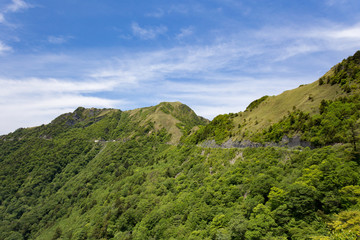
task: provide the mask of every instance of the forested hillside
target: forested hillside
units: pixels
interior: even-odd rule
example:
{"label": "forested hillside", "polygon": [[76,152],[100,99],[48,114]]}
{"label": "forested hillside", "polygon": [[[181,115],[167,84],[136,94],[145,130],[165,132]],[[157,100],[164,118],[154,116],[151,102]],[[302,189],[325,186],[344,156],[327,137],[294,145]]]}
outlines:
{"label": "forested hillside", "polygon": [[[178,102],[127,111],[112,109],[92,109],[78,108],[72,113],[63,114],[47,125],[17,131],[0,137],[0,239],[78,239],[309,239],[360,239],[360,119],[360,98],[359,94],[360,74],[360,51],[334,67],[316,82],[283,93],[277,96],[267,96],[255,101],[243,112],[219,115],[210,122],[198,116],[187,106]],[[295,139],[299,142],[287,144]]]}

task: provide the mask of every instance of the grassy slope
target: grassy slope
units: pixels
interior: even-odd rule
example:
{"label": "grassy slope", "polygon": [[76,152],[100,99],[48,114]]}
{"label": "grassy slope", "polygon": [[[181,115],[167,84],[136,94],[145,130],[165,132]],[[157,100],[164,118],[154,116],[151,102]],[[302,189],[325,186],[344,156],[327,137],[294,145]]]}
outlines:
{"label": "grassy slope", "polygon": [[[232,131],[232,136],[235,136],[234,139],[241,140],[244,136],[250,136],[254,133],[267,128],[271,125],[279,121],[290,112],[292,112],[295,108],[311,115],[318,114],[319,112],[319,107],[322,100],[333,100],[351,95],[359,94],[359,75],[360,50],[354,54],[333,67],[322,77],[318,80],[310,84],[303,85],[295,89],[286,91],[279,95],[269,97],[255,108],[250,111],[240,112],[233,120],[235,128]],[[330,79],[331,84],[325,83],[326,79]],[[353,91],[345,91],[351,87]],[[320,80],[325,84],[319,84]],[[237,128],[241,125],[241,129]],[[338,81],[333,80],[338,78]]]}
{"label": "grassy slope", "polygon": [[149,122],[155,123],[154,124],[155,131],[164,128],[172,135],[169,143],[174,144],[178,143],[180,139],[183,134],[183,130],[188,130],[198,125],[204,125],[208,123],[208,120],[198,116],[189,108],[185,105],[179,102],[163,102],[155,106],[143,108],[132,110],[126,112],[130,114],[131,118],[138,122],[142,126]]}
{"label": "grassy slope", "polygon": [[234,118],[234,125],[238,127],[238,124],[244,125],[246,123],[245,127],[239,131],[237,127],[233,130],[236,139],[241,139],[242,133],[247,130],[250,134],[266,128],[282,119],[288,112],[293,110],[295,108],[313,114],[318,113],[318,107],[322,99],[333,100],[343,95],[343,93],[337,84],[332,86],[328,84],[319,86],[318,81],[313,83],[301,86],[295,89],[286,91],[279,95],[269,97],[256,108],[250,111],[239,113],[239,116]]}

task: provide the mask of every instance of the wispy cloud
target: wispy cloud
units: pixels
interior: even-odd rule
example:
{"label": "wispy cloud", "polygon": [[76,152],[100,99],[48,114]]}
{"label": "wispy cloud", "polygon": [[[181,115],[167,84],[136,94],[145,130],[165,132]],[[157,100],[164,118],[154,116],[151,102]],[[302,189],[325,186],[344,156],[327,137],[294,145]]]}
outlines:
{"label": "wispy cloud", "polygon": [[360,40],[360,23],[358,23],[354,25],[349,27],[339,26],[327,28],[322,28],[316,29],[310,32],[309,33],[309,37],[312,38],[317,38],[325,40],[329,39],[330,40]]}
{"label": "wispy cloud", "polygon": [[170,13],[176,13],[185,14],[189,13],[190,9],[188,8],[194,9],[195,7],[195,5],[190,6],[188,5],[178,4],[174,4],[173,6],[172,4],[168,11]]}
{"label": "wispy cloud", "polygon": [[181,4],[172,4],[172,5],[162,8],[158,8],[144,15],[148,17],[161,18],[165,16],[165,15],[174,14],[174,13],[179,14],[187,14],[191,11],[198,11],[199,9],[199,5],[195,4],[191,5],[192,6]]}
{"label": "wispy cloud", "polygon": [[341,51],[352,50],[360,48],[360,23],[357,23],[351,26],[337,25],[331,23],[321,26],[306,26],[293,28],[285,27],[266,27],[258,31],[255,31],[253,35],[256,43],[262,42],[262,47],[266,53],[272,51],[278,55],[273,58],[276,61],[284,61],[291,57],[306,54],[310,54],[315,52],[330,51]]}
{"label": "wispy cloud", "polygon": [[5,18],[3,13],[0,12],[0,23],[4,23],[5,22]]}
{"label": "wispy cloud", "polygon": [[189,27],[180,29],[180,34],[179,32],[176,36],[176,39],[181,40],[187,37],[192,35],[194,32],[194,27],[190,26]]}
{"label": "wispy cloud", "polygon": [[[32,7],[31,5],[22,0],[12,0],[11,3],[8,4],[0,10],[0,24],[1,24],[14,27],[14,25],[10,23],[6,20],[6,15],[12,13],[13,13]],[[8,52],[12,50],[12,48],[11,47],[6,45],[0,40],[0,55],[4,53],[4,52]]]}
{"label": "wispy cloud", "polygon": [[135,22],[131,24],[131,28],[134,35],[140,38],[145,40],[154,39],[159,35],[163,34],[167,32],[167,27],[163,26],[159,26],[151,27],[146,28],[140,27],[138,23]]}
{"label": "wispy cloud", "polygon": [[19,11],[23,9],[26,9],[31,7],[31,5],[22,0],[12,0],[12,2],[5,8],[5,12],[15,12]]}
{"label": "wispy cloud", "polygon": [[159,18],[163,17],[165,13],[165,11],[163,9],[159,8],[156,9],[156,10],[146,14],[146,16],[150,17]]}
{"label": "wispy cloud", "polygon": [[26,9],[31,7],[33,6],[29,4],[22,0],[12,0],[11,3],[10,3],[3,8],[0,12],[0,23],[7,23],[6,18],[6,14],[18,12],[24,9]]}
{"label": "wispy cloud", "polygon": [[99,79],[110,79],[126,83],[139,84],[144,82],[159,81],[171,78],[175,79],[200,78],[207,74],[211,75],[223,69],[231,68],[231,62],[236,58],[245,58],[252,55],[251,50],[247,47],[242,47],[236,46],[230,43],[225,44],[218,44],[210,46],[188,46],[150,52],[145,52],[136,54],[126,57],[125,56],[112,62],[111,66],[109,66],[94,70],[94,73],[90,76]]}
{"label": "wispy cloud", "polygon": [[325,1],[326,5],[331,6],[342,4],[346,3],[348,1],[346,0],[327,0]]}
{"label": "wispy cloud", "polygon": [[0,40],[0,55],[6,52],[8,52],[12,50],[13,49],[9,46],[8,46],[2,42]]}
{"label": "wispy cloud", "polygon": [[19,80],[7,79],[0,79],[0,84],[5,87],[0,89],[0,97],[7,97],[12,96],[16,94],[33,94],[35,95],[61,93],[74,93],[78,94],[83,93],[87,93],[103,91],[108,91],[113,90],[117,83],[113,81],[102,82],[90,81],[79,82],[67,80],[51,79],[31,78]]}
{"label": "wispy cloud", "polygon": [[67,42],[68,41],[73,37],[69,36],[48,36],[48,39],[47,39],[49,43],[54,44],[62,44]]}

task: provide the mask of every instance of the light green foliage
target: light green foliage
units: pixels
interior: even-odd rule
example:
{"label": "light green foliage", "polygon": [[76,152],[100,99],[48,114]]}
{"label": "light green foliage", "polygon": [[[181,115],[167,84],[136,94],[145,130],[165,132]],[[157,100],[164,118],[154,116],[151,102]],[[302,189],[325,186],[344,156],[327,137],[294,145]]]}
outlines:
{"label": "light green foliage", "polygon": [[275,229],[277,225],[273,217],[272,218],[271,210],[267,207],[262,204],[258,204],[253,210],[253,212],[248,223],[248,229],[245,234],[245,239],[269,239],[272,237],[274,229]]}
{"label": "light green foliage", "polygon": [[[2,142],[3,150],[2,175],[5,180],[2,186],[1,230],[2,238],[6,239],[17,234],[29,239],[49,239],[59,237],[67,239],[279,239],[318,236],[329,231],[325,223],[327,219],[324,215],[339,212],[357,204],[357,200],[352,198],[359,185],[359,169],[345,146],[328,147],[317,149],[289,150],[284,148],[212,149],[205,149],[194,146],[173,146],[166,144],[168,136],[165,130],[143,135],[137,134],[125,141],[95,143],[86,139],[79,131],[74,130],[51,140],[22,140],[16,150],[11,151],[8,142]],[[16,163],[15,159],[32,164],[17,164],[22,174],[4,174],[16,170],[9,166]],[[22,158],[13,158],[20,155],[27,150],[27,157]],[[57,150],[50,155],[46,154],[50,148]],[[59,166],[51,170],[53,165],[58,162]],[[137,130],[143,133],[143,127]],[[10,189],[6,184],[12,184]]]}

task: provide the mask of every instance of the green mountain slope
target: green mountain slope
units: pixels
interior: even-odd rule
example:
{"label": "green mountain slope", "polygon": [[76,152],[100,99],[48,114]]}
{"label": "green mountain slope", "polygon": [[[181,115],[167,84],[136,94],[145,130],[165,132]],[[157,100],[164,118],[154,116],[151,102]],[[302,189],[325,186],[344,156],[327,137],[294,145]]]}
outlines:
{"label": "green mountain slope", "polygon": [[144,133],[143,131],[150,133],[153,131],[158,131],[164,128],[171,135],[169,143],[176,144],[184,133],[199,125],[205,125],[209,122],[207,119],[197,116],[194,111],[184,104],[177,102],[164,102],[155,106],[126,111],[122,111],[117,109],[87,109],[80,107],[72,113],[63,114],[55,119],[50,124],[26,129],[22,128],[12,133],[0,137],[4,141],[9,141],[33,138],[41,138],[49,140],[59,136],[77,131],[88,138],[94,140],[123,140]]}
{"label": "green mountain slope", "polygon": [[[0,192],[1,209],[11,214],[14,209],[17,213],[13,215],[4,214],[12,220],[24,217],[24,213],[36,206],[43,205],[43,198],[47,199],[73,177],[78,176],[85,166],[98,155],[109,142],[119,143],[126,146],[127,142],[133,141],[138,142],[145,138],[152,144],[158,140],[164,144],[174,144],[178,142],[183,133],[195,127],[199,124],[207,124],[207,120],[198,116],[186,105],[177,102],[175,103],[162,103],[157,106],[129,111],[123,111],[112,109],[92,109],[78,108],[72,113],[63,114],[47,125],[26,129],[19,129],[13,133],[0,137],[0,174],[2,178]],[[2,214],[3,227],[12,226],[10,229],[15,230],[10,223],[6,221]],[[36,217],[28,224],[39,224],[40,219]],[[30,230],[25,227],[22,231],[25,237]],[[9,209],[12,199],[17,203]],[[40,215],[45,214],[41,211]]]}
{"label": "green mountain slope", "polygon": [[[359,52],[336,66],[316,82],[285,92],[279,96],[265,97],[254,102],[242,113],[219,115],[210,122],[198,116],[188,107],[180,103],[161,103],[156,106],[126,111],[111,109],[92,109],[78,108],[72,113],[63,114],[49,124],[33,128],[21,129],[0,138],[0,239],[78,239],[284,239],[360,239],[360,161],[358,149],[359,137]],[[288,148],[275,145],[285,137],[298,136],[312,144],[312,148],[305,147]],[[234,142],[248,140],[260,143],[239,148],[208,148],[205,143],[214,139],[219,145],[229,140]],[[261,146],[267,142],[273,142],[271,147]]]}
{"label": "green mountain slope", "polygon": [[206,125],[209,121],[203,118],[196,115],[194,111],[187,106],[179,102],[167,103],[169,102],[163,102],[156,106],[145,108],[138,109],[127,111],[127,112],[135,122],[136,121],[141,127],[150,122],[153,123],[154,130],[159,130],[165,128],[167,132],[171,134],[171,139],[170,143],[174,144],[179,142],[182,135],[198,125]]}
{"label": "green mountain slope", "polygon": [[[286,91],[279,95],[275,96],[265,96],[251,103],[244,112],[226,114],[218,116],[208,125],[189,138],[189,142],[196,143],[213,139],[219,144],[224,142],[229,139],[233,141],[237,141],[250,140],[256,142],[279,142],[285,136],[291,137],[298,136],[316,146],[320,145],[333,144],[337,142],[354,142],[357,137],[358,121],[359,117],[360,67],[360,50],[355,55],[343,60],[318,80],[310,84],[303,85],[295,89]],[[327,131],[340,136],[330,139],[325,133],[321,133]],[[333,125],[333,130],[328,129]],[[350,134],[354,135],[351,140]]]}

